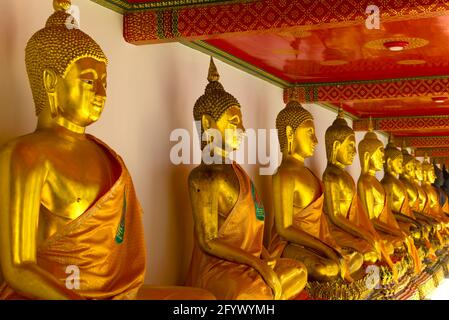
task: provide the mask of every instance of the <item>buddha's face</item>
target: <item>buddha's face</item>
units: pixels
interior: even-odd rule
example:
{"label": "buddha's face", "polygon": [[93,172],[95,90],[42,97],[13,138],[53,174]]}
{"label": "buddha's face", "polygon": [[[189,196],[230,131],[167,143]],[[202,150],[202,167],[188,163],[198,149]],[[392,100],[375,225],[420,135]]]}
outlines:
{"label": "buddha's face", "polygon": [[348,136],[347,136],[337,149],[336,152],[336,160],[340,163],[346,166],[351,165],[353,162],[354,158],[356,154],[356,147],[355,136],[356,135],[352,134]]}
{"label": "buddha's face", "polygon": [[295,134],[295,140],[293,153],[297,154],[303,158],[311,157],[314,154],[316,146],[319,143],[315,134],[315,128],[312,120],[306,120],[296,129]]}
{"label": "buddha's face", "polygon": [[426,171],[428,180],[430,183],[434,183],[436,179],[436,175],[434,169],[429,167]]}
{"label": "buddha's face", "polygon": [[392,160],[391,161],[391,169],[394,174],[402,174],[403,172],[403,157],[401,156],[399,156]]}
{"label": "buddha's face", "polygon": [[415,165],[415,176],[417,180],[422,181],[423,179],[423,174],[422,167],[421,163],[417,162]]}
{"label": "buddha's face", "polygon": [[78,60],[70,66],[67,70],[65,77],[59,78],[56,87],[58,103],[58,115],[70,122],[81,127],[85,127],[95,122],[99,119],[104,107],[106,99],[106,78],[107,76],[105,63],[89,57]]}
{"label": "buddha's face", "polygon": [[244,136],[245,130],[243,123],[241,109],[237,106],[232,106],[226,110],[216,122],[214,128],[220,132],[222,139],[222,148],[226,150],[237,150],[240,146],[242,142]]}
{"label": "buddha's face", "polygon": [[414,161],[408,161],[403,167],[404,170],[403,171],[405,174],[412,178],[414,178],[415,174],[415,165]]}
{"label": "buddha's face", "polygon": [[371,155],[370,162],[370,167],[372,167],[375,171],[379,171],[383,170],[383,165],[385,161],[384,158],[384,148],[382,145],[381,147],[377,148],[373,154]]}

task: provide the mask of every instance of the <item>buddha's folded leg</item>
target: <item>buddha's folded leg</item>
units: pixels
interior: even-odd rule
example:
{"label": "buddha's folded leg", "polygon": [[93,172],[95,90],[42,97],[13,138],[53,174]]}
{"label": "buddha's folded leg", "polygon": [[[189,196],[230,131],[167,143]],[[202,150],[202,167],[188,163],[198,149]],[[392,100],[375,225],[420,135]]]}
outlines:
{"label": "buddha's folded leg", "polygon": [[343,254],[344,257],[347,263],[349,269],[349,273],[352,275],[360,270],[361,267],[363,266],[364,258],[362,254],[356,251],[351,251],[353,252]]}
{"label": "buddha's folded leg", "polygon": [[340,269],[337,263],[327,258],[320,256],[312,251],[297,245],[293,244],[288,244],[284,250],[282,256],[283,258],[287,258],[294,259],[303,263],[307,269],[308,276],[309,280],[322,281],[331,281],[335,279],[339,276]]}
{"label": "buddha's folded leg", "polygon": [[352,235],[344,231],[339,228],[334,227],[332,230],[332,234],[337,244],[343,248],[349,248],[356,251],[363,255],[363,258],[365,262],[375,263],[379,258],[378,254],[373,246],[365,240]]}
{"label": "buddha's folded leg", "polygon": [[307,280],[308,274],[306,266],[302,263],[296,260],[284,258],[280,258],[276,260],[276,264],[274,268],[275,272],[278,276],[282,286],[282,300],[288,300],[297,297],[307,284]]}
{"label": "buddha's folded leg", "polygon": [[265,282],[259,273],[254,269],[245,265],[241,265],[226,261],[221,261],[202,273],[198,286],[211,292],[218,300],[270,300],[274,299],[272,290]]}

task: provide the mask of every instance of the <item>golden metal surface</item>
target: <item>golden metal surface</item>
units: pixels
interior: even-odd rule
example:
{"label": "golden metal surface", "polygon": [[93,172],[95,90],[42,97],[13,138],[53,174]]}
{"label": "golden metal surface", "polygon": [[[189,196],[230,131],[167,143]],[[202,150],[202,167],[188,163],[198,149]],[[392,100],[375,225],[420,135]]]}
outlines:
{"label": "golden metal surface", "polygon": [[[201,287],[211,291],[219,299],[293,299],[305,287],[307,280],[307,271],[302,263],[289,259],[279,259],[278,255],[265,249],[263,243],[264,209],[252,182],[241,167],[233,163],[226,163],[229,152],[239,148],[244,130],[242,115],[239,104],[233,96],[225,91],[219,80],[218,72],[211,57],[207,88],[204,95],[199,98],[194,107],[194,119],[201,122],[201,134],[204,134],[207,140],[202,149],[217,156],[221,163],[206,164],[203,156],[203,162],[190,173],[189,180],[189,188],[195,228],[195,245],[188,280],[189,285]],[[222,138],[219,143],[217,137],[209,134],[211,128]]]}
{"label": "golden metal surface", "polygon": [[277,116],[276,123],[283,158],[282,163],[273,177],[273,197],[276,233],[285,242],[283,256],[296,259],[303,262],[307,267],[310,280],[325,281],[337,281],[339,276],[349,282],[354,281],[350,275],[358,271],[363,263],[363,256],[357,252],[347,253],[343,252],[331,235],[323,209],[323,191],[321,182],[310,169],[304,165],[304,159],[313,156],[318,141],[315,135],[315,130],[311,114],[307,111],[297,101],[290,101],[287,105]]}
{"label": "golden metal surface", "polygon": [[[0,263],[5,282],[0,286],[0,299],[25,298],[50,299],[133,298],[142,283],[145,270],[145,252],[141,211],[128,173],[120,158],[107,146],[95,138],[84,133],[85,128],[99,119],[106,101],[107,59],[97,43],[77,28],[69,28],[66,23],[73,18],[64,11],[71,5],[69,0],[54,0],[55,13],[48,19],[46,27],[34,34],[28,43],[26,51],[26,65],[35,103],[38,120],[36,131],[11,141],[0,148],[0,248]],[[79,269],[79,286],[69,287],[66,282],[68,266]],[[133,257],[133,266],[125,270],[121,267],[121,260],[126,259],[128,255]],[[128,236],[129,232],[133,234],[132,240]]]}

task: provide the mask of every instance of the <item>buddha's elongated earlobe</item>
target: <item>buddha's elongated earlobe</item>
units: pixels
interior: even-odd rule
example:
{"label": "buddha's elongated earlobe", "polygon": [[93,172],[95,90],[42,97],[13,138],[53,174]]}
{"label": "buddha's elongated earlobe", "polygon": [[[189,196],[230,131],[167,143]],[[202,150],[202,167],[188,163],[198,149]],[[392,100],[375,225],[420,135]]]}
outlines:
{"label": "buddha's elongated earlobe", "polygon": [[52,118],[55,118],[58,114],[59,110],[58,109],[58,99],[57,94],[56,87],[58,80],[56,73],[52,70],[46,69],[44,72],[43,77],[43,81],[44,85],[48,98],[49,105]]}

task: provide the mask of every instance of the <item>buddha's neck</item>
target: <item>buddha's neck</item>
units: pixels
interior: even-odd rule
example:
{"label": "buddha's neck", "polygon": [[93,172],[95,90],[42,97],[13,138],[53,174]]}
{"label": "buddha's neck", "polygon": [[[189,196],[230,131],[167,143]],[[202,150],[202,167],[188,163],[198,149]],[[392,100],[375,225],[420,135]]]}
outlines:
{"label": "buddha's neck", "polygon": [[78,134],[85,134],[85,127],[79,126],[58,115],[54,119],[49,112],[49,108],[45,108],[38,117],[37,130],[42,130],[60,127],[62,127],[73,133]]}
{"label": "buddha's neck", "polygon": [[337,167],[341,169],[341,170],[345,170],[346,166],[340,162],[336,160],[334,161],[333,161],[330,163]]}
{"label": "buddha's neck", "polygon": [[284,157],[290,157],[296,161],[294,162],[296,162],[300,165],[304,166],[304,161],[305,161],[304,157],[301,156],[301,155],[294,153],[295,154],[288,155],[284,155]]}
{"label": "buddha's neck", "polygon": [[404,173],[400,175],[402,176],[402,177],[407,180],[411,180],[411,176],[408,174]]}
{"label": "buddha's neck", "polygon": [[394,178],[397,178],[398,177],[396,173],[394,171],[388,170],[386,171],[386,175],[388,175]]}

